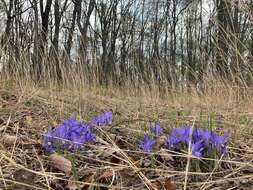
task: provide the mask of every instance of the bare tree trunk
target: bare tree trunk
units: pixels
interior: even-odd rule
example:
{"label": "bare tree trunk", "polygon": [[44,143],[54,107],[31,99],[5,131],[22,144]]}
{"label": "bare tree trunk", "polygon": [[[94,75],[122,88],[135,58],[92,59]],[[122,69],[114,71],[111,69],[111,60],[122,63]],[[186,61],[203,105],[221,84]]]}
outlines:
{"label": "bare tree trunk", "polygon": [[11,29],[12,21],[13,23],[12,11],[13,13],[14,0],[10,0],[9,3],[9,7],[6,2],[2,0],[3,5],[4,3],[6,15],[7,16],[6,23],[5,32],[3,36],[2,35],[1,44],[2,47],[6,48],[6,47],[9,42],[9,38]]}
{"label": "bare tree trunk", "polygon": [[47,44],[47,39],[48,29],[49,19],[50,9],[51,11],[52,0],[47,0],[46,2],[45,11],[44,8],[43,0],[40,0],[40,10],[42,23],[41,38],[42,42],[41,40],[41,51],[44,52],[45,48],[45,47]]}
{"label": "bare tree trunk", "polygon": [[79,30],[81,34],[80,41],[80,45],[79,52],[82,62],[84,62],[86,57],[87,57],[87,49],[88,41],[89,41],[87,36],[88,28],[90,24],[90,18],[93,11],[95,7],[95,0],[90,0],[88,5],[88,9],[87,12],[83,13],[85,14],[85,18],[84,16],[83,20],[81,24],[81,5],[80,8],[78,10],[77,23]]}
{"label": "bare tree trunk", "polygon": [[52,57],[54,62],[55,66],[56,73],[58,81],[61,81],[62,80],[62,76],[60,64],[59,57],[59,43],[60,27],[62,16],[66,8],[68,0],[65,0],[64,4],[63,5],[62,10],[60,10],[60,4],[59,0],[55,0],[54,7],[54,22],[55,20],[54,27],[54,35],[51,47],[50,48],[50,57]]}
{"label": "bare tree trunk", "polygon": [[116,79],[116,65],[115,67],[116,61],[116,41],[118,37],[119,30],[121,25],[121,21],[119,20],[118,19],[117,12],[118,0],[114,0],[113,3],[112,8],[111,23],[112,21],[111,28],[111,35],[110,50],[109,55],[108,55],[111,66],[111,70],[107,71],[110,73],[111,79],[111,80],[117,82],[113,79]]}
{"label": "bare tree trunk", "polygon": [[35,29],[35,36],[34,41],[35,39],[34,46],[34,51],[35,55],[34,66],[33,68],[35,73],[36,79],[34,80],[39,81],[40,81],[41,77],[42,77],[43,63],[45,56],[48,43],[47,42],[48,27],[49,21],[49,15],[51,7],[52,1],[53,0],[47,0],[45,10],[44,9],[44,4],[43,0],[40,0],[39,5],[40,3],[40,8],[41,18],[42,24],[40,34],[39,33],[38,25],[39,21],[38,22],[39,17],[37,4],[38,4],[37,0],[33,0],[33,6],[35,17],[34,23]]}
{"label": "bare tree trunk", "polygon": [[78,9],[81,5],[81,1],[79,0],[75,0],[74,3],[74,7],[73,11],[72,16],[71,26],[68,33],[68,37],[66,45],[65,44],[66,53],[68,57],[69,58],[70,58],[70,54],[72,46],[73,40],[73,36],[75,28],[77,16]]}
{"label": "bare tree trunk", "polygon": [[171,86],[175,87],[176,83],[177,83],[176,78],[176,47],[177,49],[176,42],[176,30],[177,18],[176,14],[177,8],[177,1],[175,0],[173,0],[172,7],[172,22],[171,37],[170,35],[171,39],[170,53],[171,59]]}
{"label": "bare tree trunk", "polygon": [[217,45],[218,45],[217,49],[216,60],[216,68],[219,75],[223,77],[228,77],[229,70],[228,65],[228,32],[227,28],[228,24],[228,10],[226,2],[226,0],[218,0],[217,3],[217,15],[218,29],[217,33],[218,37]]}
{"label": "bare tree trunk", "polygon": [[39,21],[38,6],[38,2],[37,0],[33,0],[32,5],[34,12],[34,38],[33,57],[33,66],[31,71],[32,71],[31,75],[36,77],[33,79],[36,80],[39,78],[39,77],[41,69],[42,70],[40,61],[39,60]]}
{"label": "bare tree trunk", "polygon": [[12,57],[13,45],[13,39],[11,39],[11,28],[13,24],[13,16],[12,18],[14,4],[14,0],[10,0],[9,2],[9,6],[6,4],[8,3],[2,0],[2,4],[3,3],[5,7],[6,17],[7,17],[6,21],[6,25],[4,34],[1,38],[1,45],[6,53],[7,54],[8,52],[9,56],[9,60],[7,66],[8,72],[12,73],[13,71],[13,61],[11,61]]}
{"label": "bare tree trunk", "polygon": [[[241,53],[241,49],[240,40],[242,40],[240,37],[240,32],[242,33],[242,31],[240,31],[239,11],[239,3],[240,2],[236,1],[234,3],[234,9],[232,13],[232,10],[228,13],[229,15],[230,26],[231,32],[231,43],[228,44],[231,44],[232,57],[231,64],[230,69],[231,67],[231,75],[235,78],[235,82],[239,83],[240,82],[239,78],[242,77],[241,72],[240,66],[243,61],[241,58],[242,57]],[[232,9],[232,7],[230,8]],[[242,44],[242,41],[241,42]]]}
{"label": "bare tree trunk", "polygon": [[[145,0],[142,0],[142,4],[141,17],[141,26],[140,37],[138,57],[138,61],[139,67],[138,65],[139,71],[140,72],[138,73],[143,74],[144,72],[144,60],[145,62],[144,57],[145,57],[144,54],[144,49],[145,33],[145,14],[144,16],[145,12]],[[145,77],[142,75],[143,76],[139,78],[144,78],[145,81]]]}

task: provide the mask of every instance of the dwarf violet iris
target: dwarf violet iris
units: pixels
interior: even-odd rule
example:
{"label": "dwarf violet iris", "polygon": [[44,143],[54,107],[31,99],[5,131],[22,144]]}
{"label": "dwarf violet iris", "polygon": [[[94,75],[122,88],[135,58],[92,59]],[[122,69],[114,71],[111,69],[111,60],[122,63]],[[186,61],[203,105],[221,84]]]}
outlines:
{"label": "dwarf violet iris", "polygon": [[217,150],[223,154],[227,153],[226,152],[226,148],[225,143],[228,137],[228,133],[223,134],[225,135],[219,136],[214,132],[211,132],[210,139],[211,145],[212,147],[217,149]]}
{"label": "dwarf violet iris", "polygon": [[162,134],[163,132],[163,128],[161,127],[159,122],[155,123],[154,123],[150,125],[151,132],[156,136],[158,136]]}
{"label": "dwarf violet iris", "polygon": [[91,123],[93,126],[103,126],[109,124],[113,123],[112,122],[112,113],[111,111],[107,111],[103,113],[103,114],[95,116],[92,120]]}
{"label": "dwarf violet iris", "polygon": [[66,119],[61,123],[54,129],[50,129],[44,134],[43,135],[43,146],[45,150],[50,152],[54,151],[58,148],[60,148],[60,150],[67,150],[71,151],[80,149],[82,145],[90,141],[96,140],[95,139],[95,134],[92,133],[91,127],[87,124],[80,121],[78,121],[72,116],[68,119]]}
{"label": "dwarf violet iris", "polygon": [[[225,133],[225,134],[221,136],[217,135],[214,131],[209,131],[205,129],[201,128],[194,128],[192,132],[192,136],[191,140],[192,140],[191,150],[193,155],[198,157],[202,157],[205,150],[206,151],[214,149],[216,150],[221,154],[225,154],[226,152],[226,147],[225,143],[228,137],[228,133]],[[170,133],[170,134],[167,135],[167,145],[169,149],[179,150],[183,147],[188,147],[190,139],[190,134],[191,126],[186,125],[178,128],[173,128]]]}
{"label": "dwarf violet iris", "polygon": [[185,126],[178,128],[174,128],[172,129],[170,134],[168,135],[167,136],[167,143],[170,148],[180,148],[178,147],[179,143],[182,143],[187,144],[189,140],[190,131],[190,127],[186,125],[187,126]]}
{"label": "dwarf violet iris", "polygon": [[203,141],[201,140],[197,142],[192,144],[191,150],[193,155],[197,157],[202,157],[202,152],[204,148],[203,143]]}
{"label": "dwarf violet iris", "polygon": [[149,138],[147,134],[145,134],[143,140],[141,141],[140,142],[139,146],[142,151],[149,152],[152,150],[154,145],[155,145],[156,141],[154,139],[150,138]]}

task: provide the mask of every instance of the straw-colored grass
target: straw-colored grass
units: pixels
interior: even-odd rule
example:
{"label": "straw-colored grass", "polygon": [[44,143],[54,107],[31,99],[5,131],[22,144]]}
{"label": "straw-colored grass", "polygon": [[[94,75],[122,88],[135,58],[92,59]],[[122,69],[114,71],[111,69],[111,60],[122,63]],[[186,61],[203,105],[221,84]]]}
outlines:
{"label": "straw-colored grass", "polygon": [[[0,95],[0,118],[4,122],[0,126],[2,136],[9,135],[16,137],[14,143],[7,146],[3,144],[0,149],[1,155],[0,179],[3,183],[2,188],[11,188],[17,179],[13,179],[12,174],[21,169],[36,176],[36,183],[24,186],[34,186],[38,189],[58,189],[50,185],[74,180],[80,186],[117,189],[159,189],[159,183],[163,183],[170,178],[179,188],[190,189],[214,189],[218,187],[222,189],[232,188],[236,189],[241,187],[246,189],[252,187],[253,154],[252,143],[252,118],[253,114],[252,97],[248,92],[242,95],[241,91],[228,85],[224,86],[220,85],[212,86],[204,93],[199,93],[193,89],[189,92],[171,91],[166,94],[161,94],[157,91],[144,88],[136,90],[131,88],[122,89],[110,87],[104,88],[96,86],[80,85],[81,84],[59,86],[54,83],[35,84],[27,79],[10,77],[1,79]],[[189,165],[194,158],[188,153],[183,154],[170,152],[161,152],[160,156],[165,155],[173,159],[184,158],[188,159],[186,171],[162,165],[157,168],[146,168],[137,164],[138,160],[132,155],[141,153],[132,149],[136,146],[137,138],[143,134],[149,121],[159,120],[166,131],[182,123],[201,124],[199,113],[205,116],[219,111],[225,117],[223,131],[230,131],[229,156],[215,160],[217,166],[208,172],[193,172],[189,170]],[[50,169],[51,165],[47,155],[41,153],[40,142],[41,136],[48,126],[57,123],[70,113],[76,113],[80,118],[87,120],[95,114],[108,109],[113,110],[116,119],[114,128],[121,132],[116,133],[107,128],[97,132],[104,143],[97,145],[87,145],[91,151],[90,155],[80,153],[76,155],[79,180],[68,177],[61,172]],[[96,157],[106,152],[114,152],[121,161],[113,164],[105,155],[104,160]],[[127,140],[128,147],[121,148],[114,136]],[[109,177],[103,183],[95,180],[108,171]],[[227,168],[224,172],[219,170],[221,164]],[[91,159],[96,164],[91,167],[88,163]],[[212,159],[204,157],[203,161]],[[88,179],[81,179],[85,175]],[[16,184],[23,184],[19,180]],[[134,179],[135,183],[129,183]],[[151,175],[160,176],[155,178]]]}

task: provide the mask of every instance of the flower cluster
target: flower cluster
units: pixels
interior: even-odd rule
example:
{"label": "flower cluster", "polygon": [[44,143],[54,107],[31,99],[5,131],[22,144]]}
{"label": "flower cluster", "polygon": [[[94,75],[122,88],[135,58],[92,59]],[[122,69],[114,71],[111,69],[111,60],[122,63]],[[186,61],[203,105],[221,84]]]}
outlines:
{"label": "flower cluster", "polygon": [[161,127],[159,122],[155,123],[154,123],[150,125],[151,132],[156,136],[158,136],[162,134],[163,132],[163,128]]}
{"label": "flower cluster", "polygon": [[[147,134],[145,134],[143,140],[141,140],[139,146],[142,151],[149,152],[152,150],[154,145],[155,145],[156,141],[154,138],[149,138]],[[157,137],[162,134],[163,134],[163,128],[161,127],[159,122],[155,123],[153,123],[150,125],[150,129],[153,135],[155,135],[155,137]]]}
{"label": "flower cluster", "polygon": [[[167,148],[179,151],[183,149],[188,147],[191,140],[191,154],[198,157],[202,157],[206,152],[214,150],[221,154],[226,154],[226,147],[225,143],[228,137],[228,133],[223,134],[225,135],[220,136],[213,131],[211,131],[201,128],[194,128],[191,126],[186,125],[178,128],[173,128],[166,138]],[[155,123],[150,125],[150,129],[152,133],[155,138],[152,138],[145,134],[143,139],[140,142],[139,146],[142,151],[149,152],[152,150],[156,142],[156,138],[163,134],[163,129],[160,125],[160,123]]]}
{"label": "flower cluster", "polygon": [[[191,139],[191,150],[193,155],[198,157],[202,157],[205,151],[213,150],[217,150],[220,154],[225,154],[226,152],[226,147],[225,143],[228,137],[228,133],[225,133],[225,134],[221,136],[217,135],[214,131],[209,131],[205,129],[201,128],[194,128],[194,129],[190,126],[185,126],[181,127],[172,129],[169,135],[167,135],[167,144],[170,149],[179,150],[184,146],[188,147],[188,146]],[[191,138],[190,139],[190,134],[192,134]]]}
{"label": "flower cluster", "polygon": [[152,150],[154,145],[155,145],[156,141],[156,140],[149,137],[147,136],[149,135],[145,134],[143,139],[144,140],[140,141],[140,145],[139,146],[142,151],[149,152]]}
{"label": "flower cluster", "polygon": [[66,119],[54,129],[49,129],[43,136],[43,147],[48,151],[53,151],[59,148],[62,150],[76,150],[80,149],[83,144],[87,142],[95,140],[95,134],[92,133],[91,127],[87,124],[80,121],[78,121],[72,116],[68,119]]}
{"label": "flower cluster", "polygon": [[55,129],[50,129],[44,134],[43,135],[43,146],[45,150],[50,152],[54,151],[58,148],[61,150],[67,150],[72,151],[80,149],[82,145],[88,142],[93,141],[96,139],[95,135],[92,131],[92,127],[95,126],[102,126],[108,124],[112,122],[112,112],[108,111],[101,114],[103,115],[95,116],[89,123],[85,123],[80,121],[77,121],[72,115],[70,118],[66,119],[61,123],[57,125]]}
{"label": "flower cluster", "polygon": [[111,124],[112,120],[112,113],[111,111],[107,111],[103,113],[103,114],[95,116],[92,120],[91,123],[93,126],[103,126],[109,124]]}

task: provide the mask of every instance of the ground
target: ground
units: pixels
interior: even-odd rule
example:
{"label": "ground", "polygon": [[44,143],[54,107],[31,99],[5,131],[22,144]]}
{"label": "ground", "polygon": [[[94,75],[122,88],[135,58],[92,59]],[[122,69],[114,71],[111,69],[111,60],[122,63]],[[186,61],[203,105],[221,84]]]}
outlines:
{"label": "ground", "polygon": [[[211,96],[187,95],[183,94],[160,97],[150,94],[134,95],[102,90],[86,89],[75,91],[71,90],[50,88],[3,85],[0,89],[0,128],[1,142],[0,151],[1,155],[0,170],[0,189],[163,189],[167,190],[180,189],[253,189],[253,150],[251,100],[249,99],[240,100],[226,96],[215,98]],[[206,158],[199,160],[195,158],[190,158],[187,153],[174,153],[166,149],[165,140],[166,136],[161,136],[156,144],[155,151],[150,153],[144,153],[139,150],[138,145],[139,140],[148,129],[147,124],[158,120],[167,134],[174,127],[184,124],[189,124],[199,127],[209,126],[220,133],[229,132],[228,151],[226,156],[218,157],[214,159]],[[57,153],[51,154],[45,151],[42,146],[42,136],[49,127],[56,125],[72,113],[80,120],[87,121],[95,115],[110,109],[113,113],[113,123],[95,130],[97,137],[95,142],[86,144],[84,150],[73,153]],[[217,114],[222,116],[221,123],[217,124],[216,118]],[[199,163],[202,167],[196,168],[194,163]]]}

